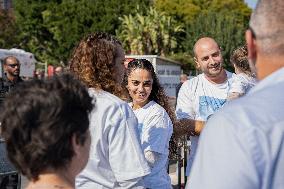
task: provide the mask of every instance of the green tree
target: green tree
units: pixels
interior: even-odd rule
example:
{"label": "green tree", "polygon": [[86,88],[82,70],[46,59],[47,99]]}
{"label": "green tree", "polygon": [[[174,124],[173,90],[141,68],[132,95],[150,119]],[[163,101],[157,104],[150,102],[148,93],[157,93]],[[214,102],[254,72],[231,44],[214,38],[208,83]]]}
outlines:
{"label": "green tree", "polygon": [[103,31],[114,34],[119,24],[118,17],[127,14],[132,13],[138,4],[142,9],[146,9],[150,1],[136,0],[67,0],[40,0],[36,1],[26,0],[17,0],[14,4],[16,15],[16,20],[20,29],[21,35],[21,47],[34,53],[39,60],[43,61],[47,61],[52,64],[57,64],[61,61],[66,62],[68,59],[73,48],[76,44],[86,33],[99,31]]}
{"label": "green tree", "polygon": [[8,49],[13,47],[17,47],[18,34],[16,26],[14,17],[12,16],[12,12],[6,10],[0,9],[0,47],[2,48],[6,48]]}
{"label": "green tree", "polygon": [[169,15],[174,17],[180,19],[182,23],[187,24],[191,23],[197,18],[199,14],[203,13],[216,12],[227,14],[228,13],[232,13],[239,21],[243,21],[244,16],[248,20],[251,13],[251,10],[243,0],[154,0],[154,6],[158,11],[162,11]]}
{"label": "green tree", "polygon": [[197,5],[195,4],[193,0],[154,0],[154,7],[159,11],[165,12],[166,14],[175,18],[181,22],[182,23],[186,23],[193,20],[198,14],[201,10],[201,8]]}
{"label": "green tree", "polygon": [[166,55],[171,53],[178,47],[177,38],[178,34],[183,31],[182,27],[178,24],[176,20],[169,16],[167,16],[162,12],[157,11],[151,7],[148,12],[144,15],[138,12],[134,15],[130,15],[122,17],[120,17],[122,24],[120,30],[117,31],[117,35],[122,39],[125,48],[129,53],[134,54],[151,54]]}
{"label": "green tree", "polygon": [[[158,10],[162,10],[167,14],[180,19],[180,24],[186,29],[186,35],[181,35],[179,39],[183,39],[177,43],[182,43],[183,48],[176,54],[170,57],[188,64],[190,69],[194,67],[192,48],[197,39],[203,36],[210,36],[216,39],[220,44],[223,50],[225,62],[228,63],[230,52],[237,46],[244,43],[244,32],[247,26],[251,12],[251,10],[243,0],[154,0],[154,5]],[[231,69],[229,64],[225,64],[227,68]]]}

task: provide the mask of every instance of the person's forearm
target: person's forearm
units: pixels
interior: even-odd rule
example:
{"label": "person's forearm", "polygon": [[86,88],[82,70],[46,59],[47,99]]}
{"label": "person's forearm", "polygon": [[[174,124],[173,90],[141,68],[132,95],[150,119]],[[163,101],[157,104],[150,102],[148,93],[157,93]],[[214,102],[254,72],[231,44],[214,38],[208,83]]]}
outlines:
{"label": "person's forearm", "polygon": [[175,124],[174,131],[175,135],[179,137],[179,136],[186,135],[195,136],[200,134],[205,124],[205,122],[203,121],[199,121],[191,119],[179,119]]}

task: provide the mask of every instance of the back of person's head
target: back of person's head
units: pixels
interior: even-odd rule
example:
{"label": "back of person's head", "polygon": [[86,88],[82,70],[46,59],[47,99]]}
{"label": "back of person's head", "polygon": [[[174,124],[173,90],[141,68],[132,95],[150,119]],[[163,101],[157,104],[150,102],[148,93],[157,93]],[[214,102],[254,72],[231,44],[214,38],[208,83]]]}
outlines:
{"label": "back of person's head", "polygon": [[45,80],[32,80],[22,83],[13,91],[8,95],[3,104],[0,120],[2,129],[2,134],[7,144],[7,148],[8,156],[11,161],[19,171],[30,179],[37,180],[40,173],[51,168],[56,170],[61,169],[65,169],[69,164],[74,155],[74,151],[71,138],[76,137],[76,142],[80,145],[84,145],[88,135],[89,121],[88,116],[93,107],[92,100],[84,86],[80,82],[69,75],[63,75]]}
{"label": "back of person's head", "polygon": [[252,14],[250,21],[250,26],[254,33],[256,40],[258,40],[259,46],[262,53],[271,54],[284,54],[284,0],[259,0],[258,4]]}
{"label": "back of person's head", "polygon": [[233,51],[233,52],[230,57],[230,61],[236,68],[237,66],[238,71],[239,71],[248,75],[252,75],[248,60],[248,55],[247,46],[245,45],[240,47],[239,47]]}
{"label": "back of person's head", "polygon": [[282,59],[284,54],[284,0],[259,0],[257,5],[251,16],[249,29],[246,33],[246,39],[248,47],[248,56],[251,67],[253,72],[257,72],[257,78],[262,79],[284,66]]}
{"label": "back of person's head", "polygon": [[115,61],[117,54],[118,48],[121,47],[121,43],[113,36],[106,33],[94,33],[88,35],[81,40],[78,45],[74,50],[69,63],[70,67],[70,71],[75,74],[78,78],[90,88],[101,89],[115,94],[119,96],[120,90],[118,87],[114,73],[115,73]]}

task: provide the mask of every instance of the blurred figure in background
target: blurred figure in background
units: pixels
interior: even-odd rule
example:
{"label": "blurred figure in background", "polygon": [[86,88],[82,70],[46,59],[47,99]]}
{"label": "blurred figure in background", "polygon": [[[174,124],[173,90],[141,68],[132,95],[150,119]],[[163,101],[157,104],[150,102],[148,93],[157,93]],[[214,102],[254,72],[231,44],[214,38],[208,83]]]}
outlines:
{"label": "blurred figure in background", "polygon": [[176,90],[176,98],[178,98],[178,94],[181,87],[184,82],[188,80],[188,75],[186,74],[181,74],[180,77],[180,83],[177,85]]}
{"label": "blurred figure in background", "polygon": [[234,67],[235,71],[236,74],[233,75],[231,84],[228,95],[228,99],[231,100],[242,96],[246,93],[253,87],[256,85],[257,81],[255,77],[255,73],[252,73],[252,72],[249,66],[247,46],[245,45],[234,50],[230,58],[230,61]]}
{"label": "blurred figure in background", "polygon": [[65,69],[61,66],[57,66],[54,70],[54,75],[58,75],[56,76],[63,74],[64,70]]}
{"label": "blurred figure in background", "polygon": [[23,81],[20,76],[20,63],[18,59],[16,57],[12,56],[7,56],[9,57],[4,58],[3,62],[4,68],[4,73],[3,78],[0,78],[0,104],[4,99],[5,97],[15,86]]}
{"label": "blurred figure in background", "polygon": [[44,70],[40,69],[36,69],[35,74],[35,78],[40,79],[44,79],[45,77],[45,75]]}

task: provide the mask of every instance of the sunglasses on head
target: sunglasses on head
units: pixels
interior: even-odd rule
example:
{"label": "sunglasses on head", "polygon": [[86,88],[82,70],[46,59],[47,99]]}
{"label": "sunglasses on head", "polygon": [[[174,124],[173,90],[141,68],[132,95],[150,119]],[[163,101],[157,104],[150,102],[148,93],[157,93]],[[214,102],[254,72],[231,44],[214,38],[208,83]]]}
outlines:
{"label": "sunglasses on head", "polygon": [[20,67],[20,64],[7,64],[9,67],[14,68],[17,66],[18,67]]}

